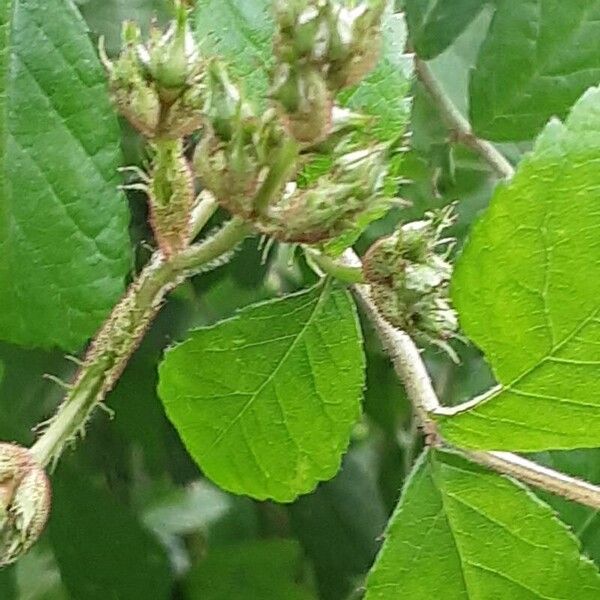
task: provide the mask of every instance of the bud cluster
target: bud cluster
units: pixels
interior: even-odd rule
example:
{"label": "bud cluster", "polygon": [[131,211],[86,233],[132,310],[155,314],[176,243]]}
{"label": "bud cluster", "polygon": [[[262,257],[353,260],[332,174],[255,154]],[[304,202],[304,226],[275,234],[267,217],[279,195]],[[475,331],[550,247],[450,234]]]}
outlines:
{"label": "bud cluster", "polygon": [[363,262],[365,279],[371,284],[372,296],[382,315],[392,324],[413,336],[449,349],[445,341],[453,337],[457,330],[457,317],[449,302],[448,287],[453,269],[448,259],[451,240],[440,236],[453,221],[451,207],[428,215],[425,220],[409,223],[402,226],[392,235],[376,242],[365,255]]}
{"label": "bud cluster", "polygon": [[271,96],[275,101],[288,132],[300,142],[313,143],[321,140],[330,133],[332,124],[332,110],[337,92],[360,81],[374,66],[379,55],[381,40],[381,21],[386,4],[386,0],[366,0],[349,6],[342,0],[275,0],[275,11],[277,32],[274,44],[276,66],[273,74]]}
{"label": "bud cluster", "polygon": [[27,449],[9,443],[0,443],[0,567],[14,562],[34,544],[41,534],[47,521],[50,505],[50,485],[43,468],[36,463],[33,457]]}
{"label": "bud cluster", "polygon": [[113,64],[102,50],[102,58],[109,75],[109,83],[114,102],[120,112],[147,138],[164,137],[176,138],[189,134],[200,126],[203,104],[203,63],[200,57],[189,26],[187,9],[181,0],[175,0],[176,18],[164,35],[155,25],[151,29],[148,42],[144,44],[139,26],[131,22],[124,22],[122,31],[123,51]]}
{"label": "bud cluster", "polygon": [[205,188],[209,189],[221,204],[232,213],[250,220],[255,212],[254,197],[265,177],[283,140],[283,132],[273,111],[267,111],[260,118],[245,100],[240,89],[231,80],[223,64],[214,60],[208,64],[206,72],[206,90],[205,121],[202,139],[196,148],[193,161],[195,171]]}
{"label": "bud cluster", "polygon": [[354,226],[362,214],[389,204],[390,200],[384,193],[384,183],[387,171],[387,145],[381,144],[359,149],[354,148],[347,142],[341,142],[337,148],[333,166],[327,174],[319,178],[315,183],[304,189],[292,186],[278,203],[271,205],[263,217],[255,224],[260,231],[282,241],[313,244],[333,239]]}

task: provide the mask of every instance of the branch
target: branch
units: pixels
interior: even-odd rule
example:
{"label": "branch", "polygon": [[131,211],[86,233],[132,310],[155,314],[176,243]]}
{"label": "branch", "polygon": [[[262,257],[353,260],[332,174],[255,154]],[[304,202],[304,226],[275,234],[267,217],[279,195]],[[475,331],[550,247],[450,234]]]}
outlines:
{"label": "branch", "polygon": [[510,179],[514,174],[514,169],[504,156],[489,142],[478,138],[473,132],[470,124],[453,103],[435,77],[427,63],[415,55],[414,62],[417,76],[435,103],[445,124],[455,135],[457,140],[477,153],[487,162],[501,179]]}
{"label": "branch", "polygon": [[[410,337],[405,333],[396,329],[382,317],[370,296],[369,286],[362,284],[356,284],[351,287],[353,293],[371,321],[386,351],[390,357],[395,371],[403,383],[410,401],[421,424],[428,435],[432,436],[437,444],[444,445],[444,441],[439,437],[435,422],[431,419],[430,414],[440,412],[440,404],[418,349]],[[546,490],[595,509],[600,509],[600,487],[539,465],[514,454],[503,452],[472,452],[454,448],[473,461],[506,475],[511,476],[536,487]],[[357,268],[362,264],[353,250],[347,250],[341,260],[346,267]]]}
{"label": "branch", "polygon": [[[115,384],[161,306],[166,295],[185,279],[206,268],[209,264],[233,249],[249,232],[248,225],[234,218],[210,238],[186,249],[168,260],[158,250],[116,306],[92,343],[84,361],[66,397],[44,432],[31,448],[32,453],[39,463],[45,466],[57,460],[66,444],[75,439],[78,433],[82,433],[92,412],[103,400]],[[196,218],[206,222],[214,210],[209,198],[206,205],[195,212]],[[193,224],[193,229],[197,230],[197,224]]]}

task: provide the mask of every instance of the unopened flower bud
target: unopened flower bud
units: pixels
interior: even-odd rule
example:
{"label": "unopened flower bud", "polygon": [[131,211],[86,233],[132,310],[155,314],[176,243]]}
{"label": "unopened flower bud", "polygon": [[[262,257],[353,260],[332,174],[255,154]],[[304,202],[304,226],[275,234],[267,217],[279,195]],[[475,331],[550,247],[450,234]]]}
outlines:
{"label": "unopened flower bud", "polygon": [[15,561],[31,547],[40,536],[45,526],[50,508],[50,484],[44,471],[27,449],[9,443],[0,443],[0,566],[5,566]]}
{"label": "unopened flower bud", "polygon": [[382,40],[381,23],[387,0],[368,0],[360,3],[350,8],[341,5],[335,13],[335,18],[332,30],[329,52],[329,61],[328,80],[331,88],[337,90],[354,85],[373,69],[379,57]]}
{"label": "unopened flower bud", "polygon": [[114,64],[110,62],[101,43],[100,50],[101,57],[109,75],[109,85],[113,101],[119,112],[129,120],[133,126],[146,136],[153,136],[158,125],[160,114],[160,99],[153,85],[147,81],[144,67],[139,57],[139,50],[141,46],[141,33],[138,26],[131,22],[123,22],[122,37],[124,45],[123,51]]}
{"label": "unopened flower bud", "polygon": [[280,112],[284,126],[290,135],[300,142],[313,143],[320,141],[330,133],[332,126],[332,119],[333,99],[326,82],[319,69],[310,65],[293,66],[287,63],[280,63],[274,78],[271,96],[276,102]]}
{"label": "unopened flower bud", "polygon": [[436,213],[431,213],[426,220],[405,224],[391,236],[381,239],[370,248],[363,260],[365,278],[371,285],[373,298],[383,316],[393,325],[418,338],[435,343],[449,350],[444,342],[455,335],[457,328],[457,317],[449,302],[448,287],[453,269],[447,259],[448,250],[441,254],[439,250],[440,246],[447,245],[451,240],[440,238],[442,231],[452,223],[451,207]]}
{"label": "unopened flower bud", "polygon": [[163,36],[149,47],[147,67],[151,77],[156,83],[162,99],[168,103],[174,101],[185,87],[192,84],[199,74],[200,62],[198,49],[188,22],[188,8],[179,0],[175,4],[176,18]]}
{"label": "unopened flower bud", "polygon": [[309,187],[305,189],[300,188],[290,189],[280,202],[271,206],[265,217],[256,225],[259,230],[283,241],[314,244],[335,238],[352,228],[368,213],[381,212],[391,201],[382,194],[383,180],[386,172],[385,149],[380,146],[368,149],[343,153],[335,160],[331,172],[320,178]]}

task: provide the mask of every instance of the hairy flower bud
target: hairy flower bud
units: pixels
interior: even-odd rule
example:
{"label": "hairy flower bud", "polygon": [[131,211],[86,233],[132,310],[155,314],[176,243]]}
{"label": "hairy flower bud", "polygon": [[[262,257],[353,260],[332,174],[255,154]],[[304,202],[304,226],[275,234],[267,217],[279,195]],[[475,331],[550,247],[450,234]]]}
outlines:
{"label": "hairy flower bud", "polygon": [[15,561],[32,546],[42,533],[46,523],[50,506],[50,484],[44,471],[27,449],[9,443],[0,443],[0,566],[4,566]]}
{"label": "hairy flower bud", "polygon": [[202,64],[200,60],[198,49],[188,22],[188,10],[181,0],[175,2],[176,17],[162,37],[155,36],[156,40],[150,43],[146,55],[146,65],[152,80],[156,83],[161,98],[167,103],[173,102],[185,88],[190,86],[198,78]]}
{"label": "hairy flower bud", "polygon": [[451,240],[441,238],[442,232],[453,222],[450,208],[436,213],[430,213],[426,220],[405,224],[392,235],[376,242],[365,255],[363,262],[365,278],[371,285],[373,298],[383,316],[393,325],[420,339],[435,343],[450,351],[445,341],[455,335],[457,328],[457,319],[448,299],[448,286],[452,272],[451,264],[447,260],[448,249],[443,253],[438,252],[440,247],[448,244]]}
{"label": "hairy flower bud", "polygon": [[190,234],[190,216],[193,204],[194,194],[193,178],[185,157],[181,140],[161,140],[155,147],[154,167],[147,188],[149,199],[152,226],[158,245],[166,256],[171,256],[186,247],[189,242]]}
{"label": "hairy flower bud", "polygon": [[386,148],[381,145],[358,151],[354,150],[343,152],[349,148],[342,144],[338,150],[338,155],[330,172],[305,189],[295,187],[291,187],[281,201],[272,205],[264,216],[256,225],[259,230],[285,242],[316,243],[335,238],[354,226],[364,214],[389,206],[390,200],[383,195],[383,183],[387,169],[386,164]]}
{"label": "hairy flower bud", "polygon": [[326,81],[319,69],[310,65],[293,66],[288,63],[280,63],[274,77],[271,98],[275,100],[284,126],[290,135],[300,142],[309,143],[315,143],[323,139],[330,133],[332,126],[333,97],[328,89]]}
{"label": "hairy flower bud", "polygon": [[147,137],[153,137],[158,125],[160,116],[160,102],[159,97],[153,85],[146,79],[143,66],[140,62],[138,54],[138,48],[141,43],[141,33],[139,28],[134,22],[123,22],[122,35],[124,47],[120,56],[114,64],[110,62],[101,44],[100,51],[103,62],[109,74],[109,84],[114,104],[122,115],[126,117],[134,127]]}
{"label": "hairy flower bud", "polygon": [[203,88],[203,65],[188,23],[188,12],[181,0],[175,0],[176,19],[164,35],[153,26],[147,44],[143,43],[139,27],[131,22],[124,23],[122,35],[124,49],[114,63],[110,63],[101,45],[100,50],[103,62],[109,74],[110,89],[116,108],[147,138],[167,138],[174,139],[191,133],[201,125],[202,113],[204,103]]}
{"label": "hairy flower bud", "polygon": [[332,30],[329,53],[328,81],[331,88],[337,90],[354,85],[373,69],[379,57],[382,40],[381,23],[387,0],[371,0],[349,8],[342,6],[337,9]]}

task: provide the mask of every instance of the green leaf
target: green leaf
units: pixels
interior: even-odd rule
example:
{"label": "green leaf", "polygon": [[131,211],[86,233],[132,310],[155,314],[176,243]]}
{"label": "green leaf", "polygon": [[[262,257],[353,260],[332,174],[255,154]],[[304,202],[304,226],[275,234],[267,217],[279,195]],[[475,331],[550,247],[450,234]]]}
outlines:
{"label": "green leaf", "polygon": [[379,537],[388,517],[378,489],[376,477],[377,467],[375,460],[367,461],[361,453],[362,448],[353,448],[344,459],[342,469],[335,478],[318,486],[314,493],[303,496],[289,507],[293,530],[313,563],[321,597],[330,600],[346,600],[349,594],[356,586],[356,581],[368,571],[380,546]]}
{"label": "green leaf", "polygon": [[353,425],[359,416],[361,394],[364,381],[364,358],[355,310],[348,293],[325,284],[304,292],[245,308],[236,316],[212,327],[195,330],[188,340],[168,351],[159,371],[159,392],[168,416],[175,426],[188,450],[207,476],[227,491],[286,502],[313,489],[318,481],[331,478],[337,471]]}
{"label": "green leaf", "polygon": [[593,600],[600,597],[600,576],[590,561],[580,556],[577,541],[548,507],[522,486],[505,477],[486,471],[452,454],[432,451],[421,457],[406,485],[402,497],[388,528],[383,548],[368,579],[366,600],[393,600],[400,598],[423,600],[438,597],[448,600],[486,600],[499,599],[522,600]]}
{"label": "green leaf", "polygon": [[53,508],[49,525],[50,536],[63,581],[73,600],[97,600],[139,598],[151,600],[166,600],[170,595],[171,579],[168,562],[162,549],[155,540],[123,506],[118,503],[101,487],[92,483],[89,472],[71,470],[63,464],[53,479]]}
{"label": "green leaf", "polygon": [[481,11],[489,0],[405,0],[406,17],[410,36],[413,47],[421,59],[432,59],[445,50],[456,39]]}
{"label": "green leaf", "polygon": [[461,447],[531,451],[600,446],[600,279],[597,272],[600,264],[600,172],[597,161],[600,138],[600,87],[588,91],[576,105],[566,122],[551,121],[538,140],[533,153],[523,160],[512,182],[498,189],[486,214],[475,226],[455,270],[452,293],[464,331],[483,350],[501,386],[473,409],[442,419],[441,430],[446,439]]}
{"label": "green leaf", "polygon": [[77,350],[100,324],[122,292],[130,263],[128,231],[128,210],[122,194],[117,191],[117,168],[119,164],[119,129],[107,95],[104,75],[86,33],[83,20],[68,0],[7,0],[0,4],[0,304],[0,338],[23,345],[56,346],[71,350]]}
{"label": "green leaf", "polygon": [[523,0],[518,2],[500,1],[489,34],[482,47],[476,68],[472,73],[470,92],[471,100],[471,120],[477,135],[499,141],[516,141],[532,139],[552,116],[564,117],[575,100],[589,87],[597,84],[600,79],[600,53],[597,48],[600,35],[600,0]]}
{"label": "green leaf", "polygon": [[264,105],[267,91],[269,86],[268,73],[272,64],[272,38],[274,26],[271,14],[271,0],[197,0],[195,11],[195,32],[204,53],[210,56],[217,55],[227,60],[237,78],[243,82],[244,88],[250,98],[259,105]]}
{"label": "green leaf", "polygon": [[190,600],[262,600],[268,599],[287,600],[310,600],[315,598],[307,588],[297,581],[303,565],[301,551],[296,541],[290,540],[281,539],[248,542],[209,551],[208,557],[191,573],[186,584],[186,597]]}

